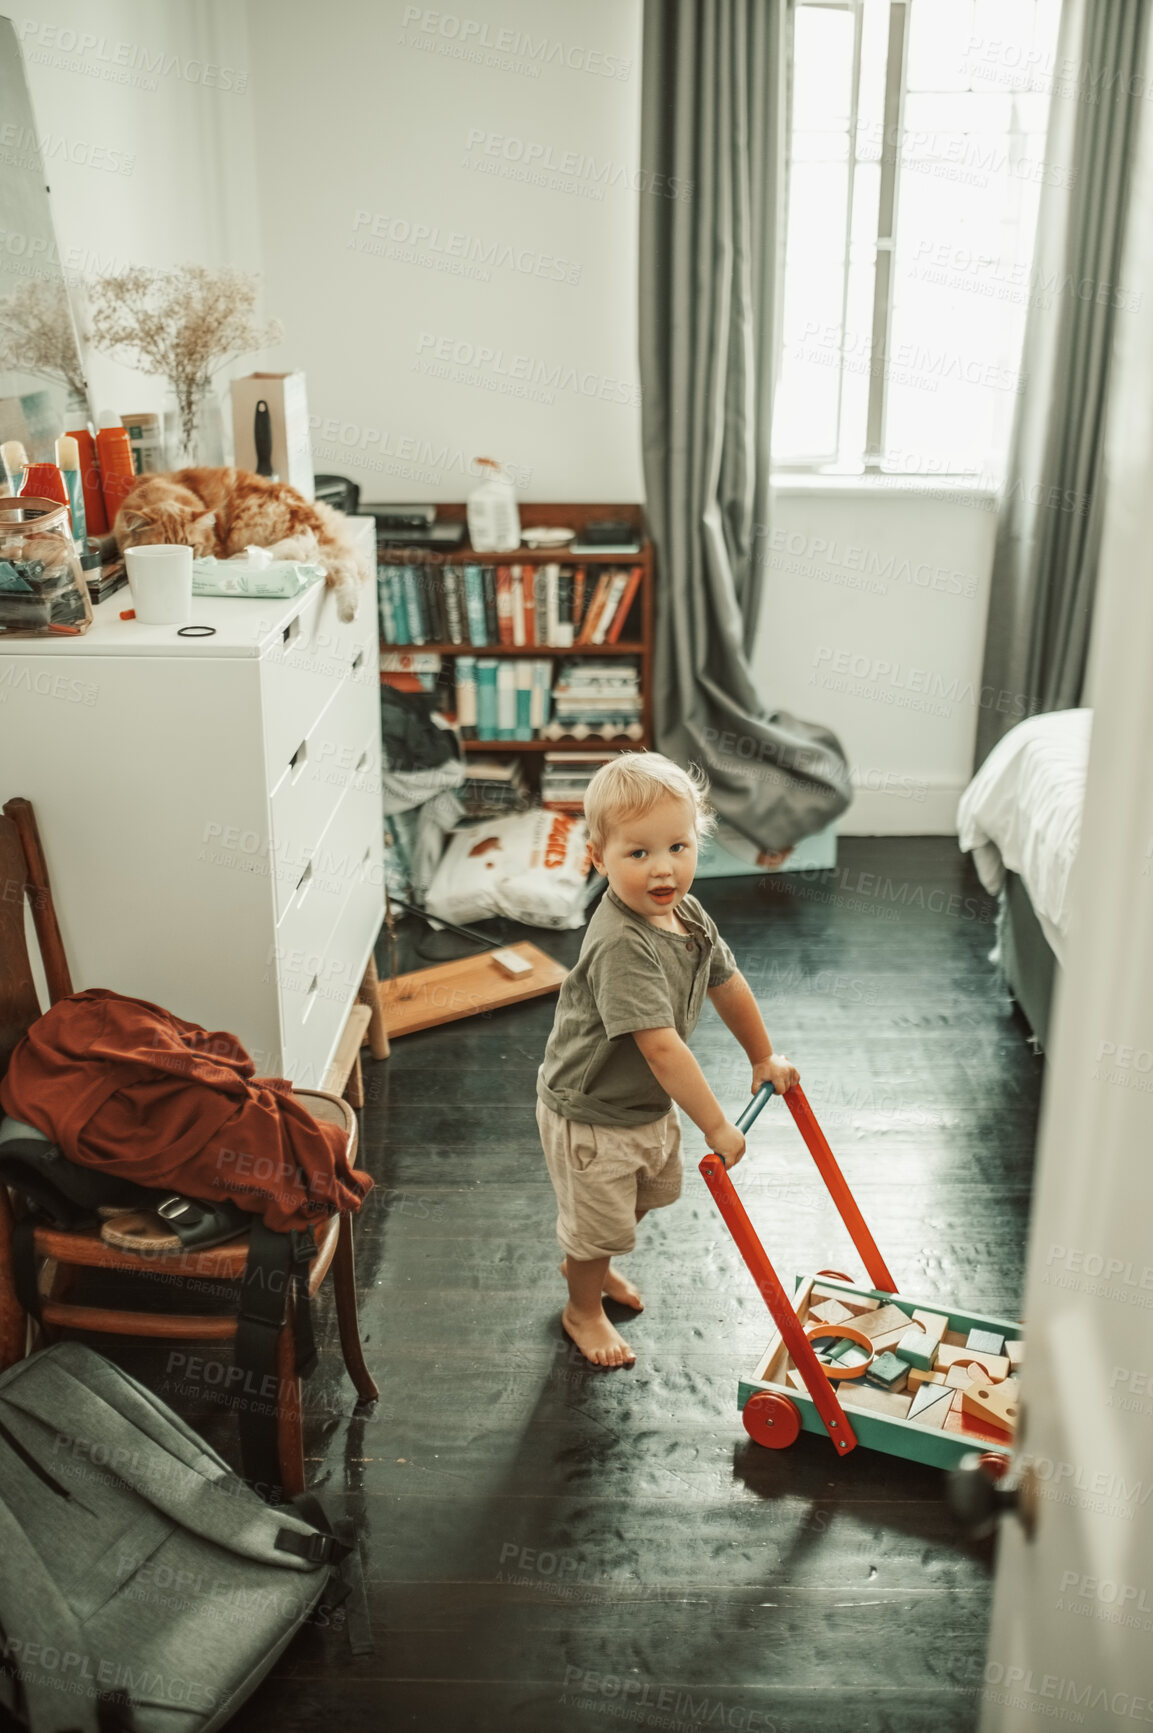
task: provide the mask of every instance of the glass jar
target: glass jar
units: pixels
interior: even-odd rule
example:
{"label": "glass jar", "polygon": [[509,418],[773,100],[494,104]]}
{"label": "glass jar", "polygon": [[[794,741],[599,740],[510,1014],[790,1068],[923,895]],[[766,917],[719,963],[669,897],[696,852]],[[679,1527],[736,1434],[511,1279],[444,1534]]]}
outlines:
{"label": "glass jar", "polygon": [[92,625],[93,614],[87,586],[72,539],[68,507],[48,499],[24,496],[0,499],[0,635],[11,637],[81,634]]}

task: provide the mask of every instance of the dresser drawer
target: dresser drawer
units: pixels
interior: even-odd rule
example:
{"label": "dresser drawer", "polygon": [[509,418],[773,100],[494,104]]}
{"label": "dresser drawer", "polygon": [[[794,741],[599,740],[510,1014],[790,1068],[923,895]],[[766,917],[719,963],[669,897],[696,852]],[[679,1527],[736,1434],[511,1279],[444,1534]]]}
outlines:
{"label": "dresser drawer", "polygon": [[[300,871],[311,858],[344,793],[369,781],[379,789],[377,734],[379,729],[375,692],[351,676],[346,678],[308,733],[299,739],[271,795],[271,830],[273,858],[280,864],[299,863]],[[276,919],[283,917],[294,892],[297,876],[282,872],[275,874]]]}
{"label": "dresser drawer", "polygon": [[343,622],[338,619],[334,597],[319,585],[302,608],[285,626],[281,642],[260,659],[266,759],[271,787],[278,781],[284,767],[346,681],[352,681],[365,693],[371,691],[378,704],[379,678],[378,660],[374,653],[376,620],[371,591],[366,585],[355,621]]}
{"label": "dresser drawer", "polygon": [[319,1087],[356,996],[370,949],[379,931],[383,916],[383,876],[378,857],[350,888],[336,927],[329,935],[322,954],[286,953],[280,984],[280,999],[284,1073],[300,1087]]}
{"label": "dresser drawer", "polygon": [[284,955],[322,955],[326,941],[338,922],[348,896],[358,884],[380,844],[379,791],[374,779],[369,785],[344,790],[324,832],[311,851],[307,862],[287,891],[286,906],[276,928],[277,949]]}

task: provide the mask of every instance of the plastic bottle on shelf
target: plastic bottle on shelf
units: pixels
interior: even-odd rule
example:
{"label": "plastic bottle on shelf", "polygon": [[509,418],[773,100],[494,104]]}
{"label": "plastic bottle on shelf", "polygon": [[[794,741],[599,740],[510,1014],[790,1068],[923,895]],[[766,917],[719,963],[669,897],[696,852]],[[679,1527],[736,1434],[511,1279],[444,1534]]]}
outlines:
{"label": "plastic bottle on shelf", "polygon": [[117,513],[123,500],[133,489],[140,479],[135,472],[129,436],[125,429],[118,425],[101,425],[95,437],[96,448],[106,515],[109,526],[114,527]]}
{"label": "plastic bottle on shelf", "polygon": [[473,464],[482,476],[481,482],[470,494],[467,501],[467,522],[471,547],[478,552],[504,552],[517,550],[521,542],[521,529],[514,486],[497,461],[490,458],[477,458]]}

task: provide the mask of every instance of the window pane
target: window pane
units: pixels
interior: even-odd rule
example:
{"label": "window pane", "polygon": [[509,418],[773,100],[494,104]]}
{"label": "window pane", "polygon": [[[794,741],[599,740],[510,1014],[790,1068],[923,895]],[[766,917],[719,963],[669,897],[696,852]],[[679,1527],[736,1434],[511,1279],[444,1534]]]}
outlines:
{"label": "window pane", "polygon": [[840,381],[841,320],[843,308],[852,95],[853,15],[848,9],[801,6],[796,14],[794,49],[793,132],[791,141],[782,354],[774,413],[774,451],[781,461],[831,457],[836,454]]}
{"label": "window pane", "polygon": [[[947,31],[917,62],[923,89],[906,94],[902,133],[885,416],[886,462],[916,469],[947,466],[1000,474],[1008,444],[1019,385],[1019,360],[1028,296],[1028,272],[1044,168],[1044,97],[1016,98],[1004,89],[962,90],[942,47]],[[939,9],[938,0],[913,0],[914,30],[926,30]],[[967,83],[973,83],[965,64],[973,42],[962,43],[955,29],[947,43]],[[1021,42],[1036,53],[1039,41],[1029,17]],[[998,43],[1003,54],[1008,46],[1000,17]],[[936,91],[923,88],[931,74],[942,82]],[[1055,33],[1057,8],[1044,0]],[[1011,9],[1020,23],[1022,8]]]}

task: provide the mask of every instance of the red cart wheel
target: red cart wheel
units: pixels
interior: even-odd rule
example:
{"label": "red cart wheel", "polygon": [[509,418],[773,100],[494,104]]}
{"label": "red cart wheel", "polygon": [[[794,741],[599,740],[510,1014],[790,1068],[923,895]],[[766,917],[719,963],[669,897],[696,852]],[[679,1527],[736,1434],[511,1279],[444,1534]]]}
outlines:
{"label": "red cart wheel", "polygon": [[787,1397],[778,1393],[761,1391],[751,1396],[744,1406],[742,1416],[745,1431],[756,1443],[770,1449],[787,1449],[797,1438],[801,1429],[801,1416],[796,1404]]}

